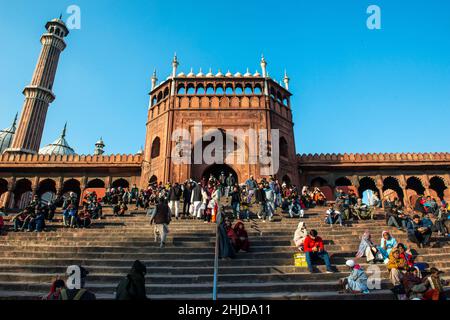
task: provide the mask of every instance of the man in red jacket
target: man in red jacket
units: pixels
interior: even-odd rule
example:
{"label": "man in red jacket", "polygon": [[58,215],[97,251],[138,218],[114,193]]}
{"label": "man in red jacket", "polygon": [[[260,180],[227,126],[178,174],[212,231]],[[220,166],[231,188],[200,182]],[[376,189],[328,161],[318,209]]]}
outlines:
{"label": "man in red jacket", "polygon": [[324,249],[324,244],[322,238],[318,236],[317,230],[311,230],[309,234],[304,241],[304,249],[307,263],[310,273],[314,273],[313,267],[312,260],[316,260],[319,258],[325,262],[327,273],[333,273],[333,272],[328,253]]}

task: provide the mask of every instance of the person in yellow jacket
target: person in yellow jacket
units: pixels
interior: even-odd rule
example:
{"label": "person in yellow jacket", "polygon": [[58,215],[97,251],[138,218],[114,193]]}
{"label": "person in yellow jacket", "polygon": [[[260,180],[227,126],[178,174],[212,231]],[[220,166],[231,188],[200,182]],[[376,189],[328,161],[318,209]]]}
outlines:
{"label": "person in yellow jacket", "polygon": [[387,267],[389,271],[390,280],[394,286],[397,286],[401,284],[401,281],[403,277],[403,275],[409,268],[408,263],[407,265],[406,260],[401,258],[399,250],[397,248],[393,248],[389,255],[389,261],[387,265]]}

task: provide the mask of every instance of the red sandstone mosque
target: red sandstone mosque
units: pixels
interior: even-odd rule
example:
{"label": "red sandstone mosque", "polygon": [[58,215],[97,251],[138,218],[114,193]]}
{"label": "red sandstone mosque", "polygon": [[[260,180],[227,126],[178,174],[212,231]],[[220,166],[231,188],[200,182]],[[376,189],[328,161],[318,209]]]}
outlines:
{"label": "red sandstone mosque", "polygon": [[[172,141],[171,133],[180,128],[192,133],[195,121],[202,120],[203,130],[218,129],[226,136],[227,131],[238,129],[268,130],[268,141],[279,148],[279,169],[275,175],[276,178],[290,184],[319,187],[332,200],[335,187],[351,188],[361,195],[367,190],[371,190],[381,196],[399,197],[409,206],[419,194],[431,195],[437,199],[450,201],[450,153],[400,154],[340,154],[302,155],[296,154],[292,120],[291,95],[289,91],[289,78],[286,73],[282,83],[277,82],[269,76],[265,59],[261,59],[261,72],[232,73],[228,72],[208,73],[178,72],[179,63],[175,55],[172,64],[172,74],[165,80],[159,83],[155,72],[152,78],[144,150],[132,155],[104,155],[105,143],[100,139],[95,145],[95,152],[91,155],[77,155],[66,140],[66,125],[58,139],[51,144],[40,149],[41,140],[49,105],[56,99],[52,89],[61,52],[66,48],[65,38],[70,33],[62,19],[54,19],[45,25],[46,31],[41,38],[42,49],[30,84],[24,90],[25,99],[19,121],[15,118],[10,128],[0,131],[0,205],[12,209],[22,209],[33,195],[46,196],[62,195],[71,191],[80,195],[92,189],[116,187],[147,186],[149,182],[164,181],[184,181],[190,178],[197,180],[204,176],[224,172],[235,175],[240,183],[252,175],[259,180],[262,165],[248,161],[248,156],[243,163],[187,164],[174,163],[172,151],[177,149],[178,141]],[[248,141],[232,142],[234,149],[220,150],[229,154],[248,153],[250,146]],[[205,150],[208,145],[201,141],[193,141],[193,145]],[[274,140],[270,134],[271,129],[279,130],[279,137]]]}

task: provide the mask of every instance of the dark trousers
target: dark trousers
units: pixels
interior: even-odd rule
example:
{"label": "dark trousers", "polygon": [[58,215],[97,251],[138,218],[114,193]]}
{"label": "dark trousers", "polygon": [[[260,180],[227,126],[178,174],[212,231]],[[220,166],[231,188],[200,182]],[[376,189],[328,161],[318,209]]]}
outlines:
{"label": "dark trousers", "polygon": [[327,252],[325,251],[321,251],[323,252],[305,252],[305,255],[309,271],[312,272],[313,270],[313,260],[317,260],[319,259],[323,260],[326,266],[327,271],[331,271],[331,264],[329,256]]}
{"label": "dark trousers", "polygon": [[432,233],[431,231],[427,231],[427,232],[422,234],[422,233],[415,231],[417,232],[412,233],[408,233],[408,239],[412,242],[418,244],[422,244],[427,245],[430,241],[430,240]]}
{"label": "dark trousers", "polygon": [[185,201],[187,200],[183,201],[183,209],[182,214],[185,215],[189,215],[189,211],[190,205],[191,204],[190,201]]}

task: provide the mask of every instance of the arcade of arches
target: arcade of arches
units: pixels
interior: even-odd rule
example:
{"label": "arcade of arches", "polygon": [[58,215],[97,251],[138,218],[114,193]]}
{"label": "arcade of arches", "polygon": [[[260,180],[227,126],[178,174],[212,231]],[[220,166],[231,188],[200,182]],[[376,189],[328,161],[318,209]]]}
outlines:
{"label": "arcade of arches", "polygon": [[403,201],[406,206],[413,206],[419,195],[431,196],[437,200],[443,200],[450,201],[450,189],[448,175],[419,175],[415,176],[401,175],[384,175],[368,176],[356,175],[340,176],[323,174],[322,176],[310,176],[305,179],[307,185],[320,188],[328,199],[334,200],[334,193],[337,188],[341,189],[345,191],[352,190],[360,197],[368,190],[372,190],[378,197],[383,198],[388,197],[392,199],[396,197]]}
{"label": "arcade of arches", "polygon": [[138,177],[128,177],[124,178],[118,177],[87,178],[89,177],[69,178],[63,178],[59,177],[51,178],[46,178],[34,177],[32,178],[8,179],[0,178],[0,207],[4,206],[11,209],[22,209],[30,202],[34,195],[38,195],[45,202],[53,200],[59,195],[65,195],[71,192],[76,193],[79,199],[82,194],[91,191],[96,191],[99,196],[103,196],[105,192],[105,188],[117,188],[119,187],[128,188],[138,183]]}

